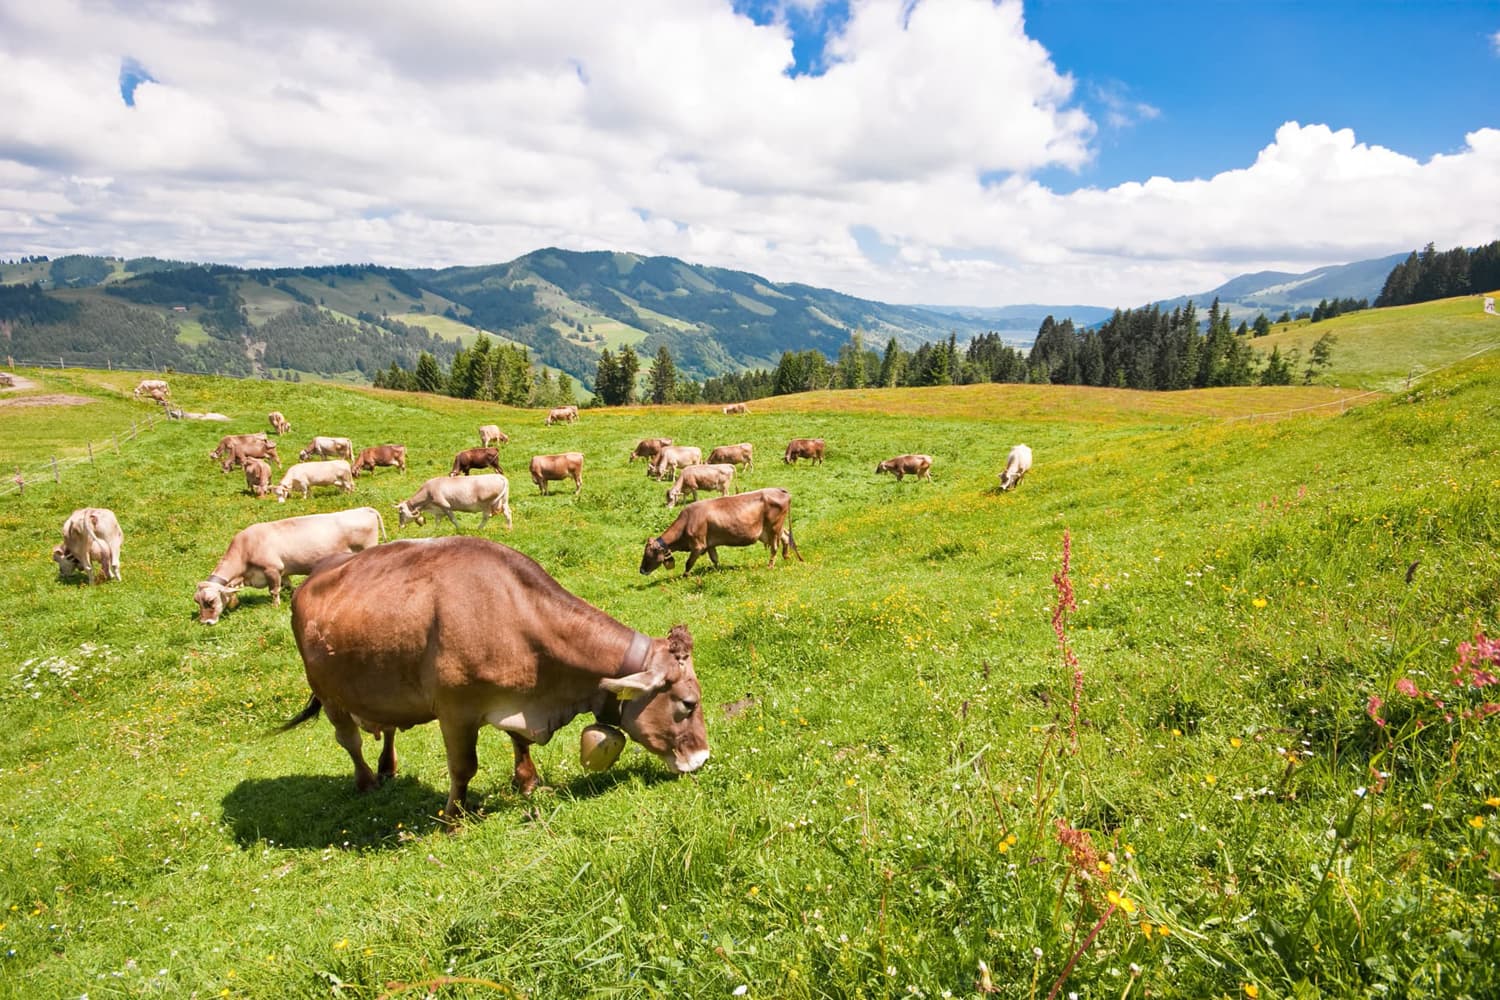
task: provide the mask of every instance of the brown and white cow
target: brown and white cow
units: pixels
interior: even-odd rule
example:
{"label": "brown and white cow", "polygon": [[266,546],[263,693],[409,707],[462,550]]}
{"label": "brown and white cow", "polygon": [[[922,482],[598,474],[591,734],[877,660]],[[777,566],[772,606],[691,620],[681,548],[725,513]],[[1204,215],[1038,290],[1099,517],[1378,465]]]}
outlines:
{"label": "brown and white cow", "polygon": [[748,407],[744,402],[732,403],[724,406],[722,412],[726,415],[746,415],[750,412]]}
{"label": "brown and white cow", "polygon": [[406,461],[406,447],[402,445],[382,445],[364,448],[352,468],[352,474],[356,477],[363,471],[372,472],[378,467],[396,467],[404,474],[407,470]]}
{"label": "brown and white cow", "polygon": [[548,482],[572,479],[575,484],[575,495],[581,491],[584,454],[576,452],[534,456],[530,463],[530,474],[533,481],[539,488],[543,496],[549,494]]}
{"label": "brown and white cow", "polygon": [[481,474],[470,477],[435,477],[426,481],[412,497],[395,505],[399,514],[399,526],[403,528],[410,522],[425,526],[425,512],[434,511],[450,520],[456,531],[459,527],[453,512],[478,512],[482,515],[479,527],[482,531],[490,516],[500,514],[504,517],[507,530],[512,530],[512,513],[509,504],[509,482],[503,474]]}
{"label": "brown and white cow", "polygon": [[673,446],[673,438],[660,437],[644,439],[638,442],[628,461],[632,463],[638,458],[646,459],[649,467],[663,448]]}
{"label": "brown and white cow", "polygon": [[999,490],[1008,491],[1016,488],[1032,466],[1033,458],[1031,449],[1026,444],[1019,444],[1010,449],[1004,471],[999,475]]}
{"label": "brown and white cow", "polygon": [[912,475],[919,479],[931,481],[930,470],[933,460],[932,456],[924,454],[904,454],[879,462],[875,470],[875,474],[892,473],[899,483],[906,475]]}
{"label": "brown and white cow", "polygon": [[268,435],[264,432],[254,432],[256,433],[227,435],[221,437],[215,449],[208,454],[211,459],[218,459],[230,453],[231,450],[237,446],[256,442],[269,443]]}
{"label": "brown and white cow", "polygon": [[273,431],[279,435],[284,435],[290,432],[290,425],[284,416],[280,411],[271,411],[268,415],[268,421]]}
{"label": "brown and white cow", "polygon": [[578,408],[574,405],[567,405],[554,408],[550,410],[545,420],[546,425],[551,425],[560,422],[574,422],[578,416]]}
{"label": "brown and white cow", "polygon": [[675,565],[674,550],[690,553],[684,570],[685,576],[700,556],[706,552],[714,566],[718,567],[717,546],[753,546],[758,540],[770,549],[770,566],[774,565],[778,548],[785,563],[788,549],[803,561],[793,538],[789,521],[791,496],[784,488],[768,488],[751,492],[694,502],[683,509],[670,527],[659,536],[647,540],[640,569],[643,575],[664,564],[670,569]]}
{"label": "brown and white cow", "polygon": [[240,441],[232,442],[224,454],[221,464],[221,473],[227,473],[236,467],[244,465],[247,460],[260,459],[270,459],[279,469],[281,465],[277,451],[277,445],[262,436]]}
{"label": "brown and white cow", "polygon": [[662,448],[654,460],[648,464],[647,476],[662,479],[675,474],[680,469],[690,465],[703,464],[702,452],[700,448],[692,446],[671,446]]}
{"label": "brown and white cow", "polygon": [[354,485],[351,467],[347,461],[338,459],[297,463],[286,469],[279,484],[273,489],[282,504],[294,492],[300,492],[302,498],[307,499],[313,486],[336,486],[353,493]]}
{"label": "brown and white cow", "polygon": [[243,464],[247,487],[252,494],[257,497],[266,497],[271,491],[270,483],[271,477],[271,466],[262,459],[254,458],[247,458]]}
{"label": "brown and white cow", "polygon": [[725,463],[691,465],[682,469],[675,481],[666,493],[666,507],[673,508],[685,492],[691,494],[695,501],[699,490],[718,490],[723,497],[730,493],[735,470],[735,465]]}
{"label": "brown and white cow", "polygon": [[490,446],[463,450],[456,454],[448,476],[468,476],[472,469],[492,468],[497,473],[504,473],[499,461],[499,450]]}
{"label": "brown and white cow", "polygon": [[98,582],[121,580],[120,557],[123,533],[115,514],[107,508],[82,508],[71,513],[62,524],[62,544],[52,548],[52,559],[57,565],[60,580],[75,572],[82,572],[89,583],[95,582],[93,568],[95,562],[99,563]]}
{"label": "brown and white cow", "polygon": [[134,398],[140,399],[143,395],[159,402],[167,401],[170,397],[170,390],[167,381],[158,379],[144,379],[139,381],[133,392]]}
{"label": "brown and white cow", "polygon": [[797,459],[809,459],[814,464],[819,465],[823,463],[825,443],[823,439],[800,438],[791,440],[787,445],[784,455],[784,463],[794,465]]}
{"label": "brown and white cow", "polygon": [[306,461],[315,456],[327,458],[341,458],[352,463],[354,459],[354,452],[351,440],[345,437],[315,436],[309,444],[299,452],[299,461]]}
{"label": "brown and white cow", "polygon": [[386,532],[378,511],[371,506],[331,513],[315,514],[253,524],[238,532],[208,579],[198,584],[195,597],[201,624],[214,625],[226,609],[237,605],[237,593],[243,586],[264,587],[270,591],[273,605],[279,605],[281,585],[289,576],[308,574],[320,559],[342,553],[357,552],[377,545]]}
{"label": "brown and white cow", "polygon": [[[698,770],[710,755],[688,628],[677,624],[663,640],[639,633],[565,590],[528,556],[484,539],[460,536],[426,541],[398,541],[320,565],[292,599],[292,627],[312,694],[305,709],[282,728],[289,729],[325,712],[353,763],[356,789],[366,791],[396,774],[395,731],[437,720],[444,736],[450,781],[443,817],[451,820],[464,810],[469,785],[478,770],[477,739],[489,725],[509,733],[514,749],[513,787],[529,795],[540,782],[529,752],[583,713],[618,727],[680,774]],[[361,729],[384,738],[376,772],[372,772],[363,756]]]}
{"label": "brown and white cow", "polygon": [[509,437],[496,425],[483,425],[478,428],[481,441],[481,447],[487,447],[496,443],[501,444],[508,443]]}
{"label": "brown and white cow", "polygon": [[752,471],[753,461],[753,445],[749,443],[741,443],[734,445],[727,445],[714,448],[707,459],[705,464],[727,463],[739,466],[743,465],[746,472]]}

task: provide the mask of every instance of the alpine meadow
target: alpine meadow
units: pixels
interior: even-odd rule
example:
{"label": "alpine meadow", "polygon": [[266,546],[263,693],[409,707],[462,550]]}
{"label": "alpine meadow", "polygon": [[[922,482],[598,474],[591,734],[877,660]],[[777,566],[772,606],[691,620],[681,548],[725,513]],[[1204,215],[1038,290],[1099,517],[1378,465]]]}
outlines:
{"label": "alpine meadow", "polygon": [[[24,468],[25,489],[0,496],[0,995],[8,997],[976,997],[1490,997],[1500,994],[1500,644],[1500,351],[1500,322],[1471,296],[1354,314],[1270,334],[1285,349],[1337,332],[1329,385],[1150,392],[1025,383],[831,391],[756,398],[742,417],[705,404],[585,408],[574,423],[544,424],[545,410],[346,385],[167,374],[175,407],[227,414],[229,423],[163,420],[160,407],[130,398],[140,374],[80,368],[18,370],[33,385],[0,394],[0,471]],[[491,518],[481,534],[531,556],[567,590],[653,638],[689,628],[712,758],[682,777],[635,744],[601,774],[579,763],[580,719],[534,751],[543,786],[528,798],[512,790],[510,740],[482,735],[469,815],[441,821],[449,774],[437,725],[405,731],[398,776],[363,794],[326,718],[277,734],[309,698],[287,608],[252,586],[213,628],[198,624],[192,597],[241,527],[277,518],[373,505],[393,538],[453,534],[446,521],[399,527],[394,507],[475,444],[481,424],[499,425],[515,529]],[[637,441],[660,435],[704,449],[749,441],[757,459],[735,489],[787,488],[799,560],[767,562],[764,546],[720,549],[721,565],[638,573],[643,544],[673,523],[661,483],[627,460]],[[356,479],[354,492],[258,499],[206,457],[221,435],[265,430],[269,410],[286,414],[283,463],[316,434],[407,446],[408,472],[381,467]],[[49,554],[70,511],[109,507],[124,529],[120,582],[61,579]],[[583,484],[539,493],[525,472],[533,454],[584,453]],[[932,455],[931,481],[875,475],[877,462],[906,452]],[[996,488],[1009,449],[1026,443],[1036,465],[1014,491]],[[824,438],[824,465],[779,460],[795,437]]]}

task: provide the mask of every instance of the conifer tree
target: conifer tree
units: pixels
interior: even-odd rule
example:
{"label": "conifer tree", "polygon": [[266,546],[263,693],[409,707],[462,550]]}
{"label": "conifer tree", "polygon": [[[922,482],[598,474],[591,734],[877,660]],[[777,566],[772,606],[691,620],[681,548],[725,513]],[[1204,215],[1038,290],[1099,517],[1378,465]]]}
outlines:
{"label": "conifer tree", "polygon": [[648,372],[649,396],[652,403],[659,405],[674,401],[676,397],[676,370],[669,350],[664,343],[659,349]]}

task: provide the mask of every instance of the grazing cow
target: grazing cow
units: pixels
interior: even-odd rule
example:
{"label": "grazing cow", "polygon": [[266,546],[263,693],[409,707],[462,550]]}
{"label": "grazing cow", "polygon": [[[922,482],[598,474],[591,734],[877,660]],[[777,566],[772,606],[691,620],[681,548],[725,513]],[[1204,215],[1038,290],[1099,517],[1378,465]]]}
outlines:
{"label": "grazing cow", "polygon": [[742,402],[737,403],[733,403],[723,406],[723,413],[726,415],[748,415],[750,412],[748,406]]}
{"label": "grazing cow", "polygon": [[487,447],[494,443],[505,444],[510,440],[497,425],[483,425],[478,428],[481,439],[481,447]]}
{"label": "grazing cow", "polygon": [[675,481],[666,493],[666,507],[673,508],[684,493],[691,493],[693,501],[697,499],[697,493],[700,489],[707,490],[718,490],[724,497],[730,493],[735,469],[734,464],[693,464],[682,469]]}
{"label": "grazing cow", "polygon": [[875,474],[892,473],[900,482],[906,474],[913,475],[920,479],[926,479],[930,482],[930,469],[933,460],[932,456],[923,454],[905,454],[879,462],[875,470]]}
{"label": "grazing cow", "polygon": [[138,399],[145,395],[156,401],[161,402],[170,398],[170,391],[168,383],[164,380],[154,379],[142,379],[134,389],[133,396]]}
{"label": "grazing cow", "polygon": [[355,489],[350,463],[341,459],[323,461],[301,462],[286,469],[279,485],[273,489],[282,504],[291,493],[299,491],[303,499],[307,499],[313,486],[338,486],[351,493]]}
{"label": "grazing cow", "polygon": [[448,476],[456,477],[461,475],[468,476],[472,469],[492,468],[498,473],[503,473],[498,456],[498,449],[491,447],[483,447],[463,450],[456,454]]}
{"label": "grazing cow", "polygon": [[290,432],[290,425],[281,412],[277,411],[271,411],[268,415],[268,421],[273,431],[279,435],[284,435]]}
{"label": "grazing cow", "polygon": [[376,508],[364,507],[333,513],[315,514],[253,524],[237,533],[211,575],[198,585],[194,598],[199,610],[199,622],[213,626],[226,609],[237,605],[237,592],[245,585],[268,588],[274,605],[279,606],[282,582],[292,575],[308,574],[318,561],[332,555],[353,552],[376,546],[385,534],[383,522]]}
{"label": "grazing cow", "polygon": [[245,478],[248,489],[255,497],[266,497],[270,492],[271,466],[263,460],[256,458],[248,458],[243,463]]}
{"label": "grazing cow", "polygon": [[790,441],[786,448],[784,455],[784,463],[795,465],[797,459],[802,458],[811,460],[813,464],[820,465],[824,462],[824,439],[811,439],[801,438]]}
{"label": "grazing cow", "polygon": [[361,471],[373,472],[376,467],[396,467],[404,474],[406,470],[406,448],[402,445],[383,445],[368,447],[362,450],[352,469],[353,476],[358,477]]}
{"label": "grazing cow", "polygon": [[221,464],[221,472],[226,474],[234,468],[243,465],[248,460],[269,458],[279,469],[281,465],[277,451],[277,444],[262,437],[253,437],[249,440],[232,442],[223,457]]}
{"label": "grazing cow", "polygon": [[700,448],[691,446],[671,446],[662,448],[654,460],[648,464],[647,476],[661,479],[674,474],[680,469],[690,465],[703,464],[702,452]]}
{"label": "grazing cow", "polygon": [[560,422],[574,422],[578,416],[578,408],[574,405],[567,405],[551,409],[545,420],[546,425],[551,425]]}
{"label": "grazing cow", "polygon": [[533,481],[539,488],[542,495],[549,495],[548,482],[572,479],[575,483],[575,495],[581,491],[584,454],[575,452],[534,456],[530,463],[530,474]]}
{"label": "grazing cow", "polygon": [[1011,449],[1008,455],[1004,471],[999,475],[999,489],[1004,492],[1016,488],[1032,466],[1033,458],[1031,449],[1026,444],[1018,444]]}
{"label": "grazing cow", "polygon": [[52,550],[52,558],[57,565],[60,581],[75,572],[82,572],[87,582],[94,582],[93,563],[97,561],[99,565],[98,581],[121,580],[120,561],[123,532],[114,513],[106,508],[83,508],[74,511],[62,524],[63,543]]}
{"label": "grazing cow", "polygon": [[720,446],[713,449],[707,460],[707,464],[725,463],[744,466],[746,472],[752,471],[753,461],[753,446],[750,442],[741,444]]}
{"label": "grazing cow", "polygon": [[649,467],[663,448],[673,446],[673,438],[648,438],[638,442],[628,461],[632,463],[638,458],[646,459]]}
{"label": "grazing cow", "polygon": [[[680,774],[698,770],[710,755],[688,628],[677,624],[663,640],[637,632],[565,590],[528,556],[484,539],[460,536],[427,541],[398,541],[320,565],[292,599],[292,627],[312,694],[304,710],[282,728],[289,729],[325,712],[354,764],[356,789],[366,791],[397,773],[394,732],[437,719],[444,737],[450,780],[443,818],[453,820],[465,809],[468,786],[478,770],[477,738],[487,724],[509,733],[514,749],[513,787],[527,795],[540,783],[530,752],[583,712],[622,730]],[[362,754],[361,729],[384,738],[376,773],[371,771]]]}
{"label": "grazing cow", "polygon": [[316,436],[306,447],[299,452],[299,461],[306,461],[315,456],[326,458],[341,458],[352,463],[354,459],[354,451],[350,439],[343,437]]}
{"label": "grazing cow", "polygon": [[465,478],[435,477],[426,481],[413,497],[395,504],[399,514],[399,527],[404,528],[410,521],[425,526],[425,511],[434,511],[450,520],[456,530],[460,529],[453,512],[479,512],[482,516],[478,529],[482,530],[492,515],[503,514],[507,530],[512,530],[512,513],[509,504],[509,483],[505,476],[498,474],[481,474]]}
{"label": "grazing cow", "polygon": [[248,434],[224,435],[219,441],[215,449],[209,453],[210,459],[219,459],[228,454],[235,448],[241,445],[258,443],[269,444],[269,440],[265,431]]}
{"label": "grazing cow", "polygon": [[647,541],[639,571],[645,576],[664,563],[669,569],[675,566],[674,551],[689,552],[684,572],[686,576],[700,556],[706,552],[714,566],[718,566],[716,547],[721,546],[745,546],[760,542],[766,544],[771,553],[768,567],[774,565],[778,547],[785,563],[788,549],[803,561],[792,535],[789,519],[791,498],[787,489],[769,488],[751,492],[700,501],[688,505],[664,533]]}

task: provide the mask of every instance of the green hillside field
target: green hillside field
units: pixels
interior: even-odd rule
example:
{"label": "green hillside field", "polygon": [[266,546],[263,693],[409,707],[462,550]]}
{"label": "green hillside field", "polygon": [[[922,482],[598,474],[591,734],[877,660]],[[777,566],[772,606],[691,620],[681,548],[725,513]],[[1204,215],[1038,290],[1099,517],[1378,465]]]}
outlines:
{"label": "green hillside field", "polygon": [[[899,996],[1128,997],[1496,996],[1496,885],[1500,872],[1500,755],[1493,664],[1463,669],[1461,645],[1500,628],[1500,358],[1486,355],[1442,369],[1399,396],[1340,403],[1355,392],[1318,387],[1149,394],[1020,385],[853,392],[752,401],[750,416],[724,417],[715,406],[585,410],[576,424],[544,427],[541,413],[385,390],[173,376],[178,405],[230,414],[229,425],[169,422],[0,501],[0,996],[886,997]],[[271,736],[308,698],[287,610],[253,589],[212,629],[196,623],[191,593],[244,524],[370,503],[402,538],[452,533],[433,521],[398,532],[393,509],[492,421],[507,431],[515,531],[491,520],[484,533],[533,557],[569,590],[652,636],[689,625],[713,759],[679,780],[637,746],[601,775],[579,767],[576,722],[535,754],[545,785],[528,801],[510,790],[510,741],[484,735],[471,815],[450,834],[437,818],[448,784],[436,725],[402,734],[400,777],[363,795],[325,720]],[[804,561],[767,569],[764,548],[722,550],[722,568],[640,576],[642,543],[672,522],[659,484],[625,459],[638,438],[659,435],[702,446],[752,441],[758,461],[740,487],[786,486]],[[284,458],[318,433],[409,445],[410,472],[360,477],[353,495],[320,491],[309,501],[255,500],[205,457],[221,433],[263,429],[270,408],[291,420]],[[153,411],[127,398],[133,374],[38,370],[24,398],[67,395],[94,403],[0,407],[0,468],[31,464]],[[59,582],[48,553],[69,510],[109,506],[125,526],[121,583]],[[524,472],[533,453],[584,452],[583,493],[539,496]],[[932,483],[874,475],[878,460],[916,450],[934,455]],[[1014,493],[994,489],[1009,447],[1026,441],[1038,464]],[[780,462],[792,436],[824,437],[824,466]]]}

